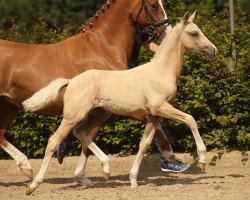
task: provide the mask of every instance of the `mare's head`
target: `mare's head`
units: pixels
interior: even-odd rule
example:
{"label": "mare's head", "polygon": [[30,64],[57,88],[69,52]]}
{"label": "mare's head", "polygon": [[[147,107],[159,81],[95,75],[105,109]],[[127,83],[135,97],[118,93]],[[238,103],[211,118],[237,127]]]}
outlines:
{"label": "mare's head", "polygon": [[182,32],[180,38],[185,50],[201,53],[209,56],[210,57],[214,57],[217,53],[217,49],[206,37],[198,27],[193,21],[195,17],[195,11],[190,17],[188,13],[188,11],[184,16],[181,23],[182,27]]}
{"label": "mare's head", "polygon": [[149,34],[161,33],[161,32],[165,31],[167,23],[167,17],[163,7],[163,3],[162,0],[133,0],[133,2],[131,5],[130,10],[132,14],[132,18],[136,26],[137,26],[144,29],[149,32]]}

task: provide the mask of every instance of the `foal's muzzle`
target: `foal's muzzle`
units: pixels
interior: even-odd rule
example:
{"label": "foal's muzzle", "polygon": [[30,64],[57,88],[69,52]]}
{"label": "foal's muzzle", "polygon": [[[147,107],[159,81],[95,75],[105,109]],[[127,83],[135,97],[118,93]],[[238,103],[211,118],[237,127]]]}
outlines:
{"label": "foal's muzzle", "polygon": [[200,51],[204,53],[203,54],[209,57],[210,58],[214,58],[218,53],[218,51],[216,47],[214,46],[207,47],[209,46],[204,46],[202,50]]}
{"label": "foal's muzzle", "polygon": [[209,54],[208,54],[210,58],[214,58],[218,53],[218,51],[216,47],[214,47],[216,46],[212,47]]}

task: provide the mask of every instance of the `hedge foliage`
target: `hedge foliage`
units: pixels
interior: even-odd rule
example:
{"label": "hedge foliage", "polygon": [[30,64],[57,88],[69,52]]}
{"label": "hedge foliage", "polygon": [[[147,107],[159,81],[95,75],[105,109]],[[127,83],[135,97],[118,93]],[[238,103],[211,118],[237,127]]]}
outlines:
{"label": "hedge foliage", "polygon": [[[182,74],[178,83],[178,94],[175,103],[175,107],[185,112],[192,114],[197,121],[201,135],[205,143],[209,150],[218,149],[235,149],[248,150],[250,144],[249,93],[249,73],[250,57],[249,53],[250,41],[250,26],[246,18],[246,14],[243,8],[244,1],[238,0],[235,9],[235,23],[236,27],[234,37],[230,33],[228,12],[224,10],[215,14],[211,14],[210,10],[213,10],[212,4],[208,3],[204,9],[198,11],[196,19],[196,23],[202,30],[207,37],[217,46],[219,53],[216,59],[210,60],[202,56],[192,53],[186,54]],[[18,117],[11,125],[5,135],[7,139],[28,156],[33,158],[42,157],[49,137],[56,129],[60,123],[61,116],[55,116],[47,117],[21,111]],[[117,122],[106,124],[101,128],[99,135],[97,139],[97,143],[106,153],[117,153],[121,152],[134,153],[137,151],[140,138],[144,128],[144,124],[138,121],[124,118],[120,118]],[[65,39],[71,34],[68,28],[59,29],[55,29],[51,24],[50,16],[41,13],[39,20],[33,26],[29,31],[19,27],[13,22],[10,28],[4,27],[5,21],[0,26],[0,37],[6,39],[17,41],[22,41],[32,43],[52,43]],[[170,140],[175,151],[192,151],[196,149],[193,137],[189,129],[182,123],[164,120],[162,124],[166,134]],[[165,4],[168,16],[174,21],[178,21],[178,18],[185,13],[185,7],[183,3],[177,0],[166,0]],[[232,48],[232,41],[235,41],[236,51],[236,61],[234,65],[230,65],[226,64],[231,56]],[[142,50],[140,56],[140,61],[145,62],[149,61],[153,54]],[[68,155],[78,155],[80,151],[80,144],[76,141]],[[0,158],[4,158],[8,155],[1,150]],[[149,151],[156,151],[152,147]]]}

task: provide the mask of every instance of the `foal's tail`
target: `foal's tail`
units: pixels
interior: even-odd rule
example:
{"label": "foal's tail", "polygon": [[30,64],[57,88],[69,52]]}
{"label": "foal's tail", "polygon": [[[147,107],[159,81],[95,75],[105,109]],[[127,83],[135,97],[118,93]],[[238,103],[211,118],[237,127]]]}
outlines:
{"label": "foal's tail", "polygon": [[51,102],[55,100],[58,96],[60,89],[64,86],[68,84],[70,79],[69,79],[60,78],[53,81],[47,86],[41,89],[37,92],[32,95],[29,99],[25,100],[22,104],[25,110],[30,111],[36,111],[44,108]]}

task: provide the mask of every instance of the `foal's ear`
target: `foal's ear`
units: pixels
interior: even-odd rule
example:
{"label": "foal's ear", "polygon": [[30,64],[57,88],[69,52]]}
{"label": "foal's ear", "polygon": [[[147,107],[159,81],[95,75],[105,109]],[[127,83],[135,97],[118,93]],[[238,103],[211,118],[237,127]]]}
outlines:
{"label": "foal's ear", "polygon": [[189,22],[193,22],[194,19],[196,14],[196,10],[189,18],[188,20]]}
{"label": "foal's ear", "polygon": [[184,15],[182,19],[184,25],[186,25],[188,23],[189,17],[189,12],[187,11]]}

